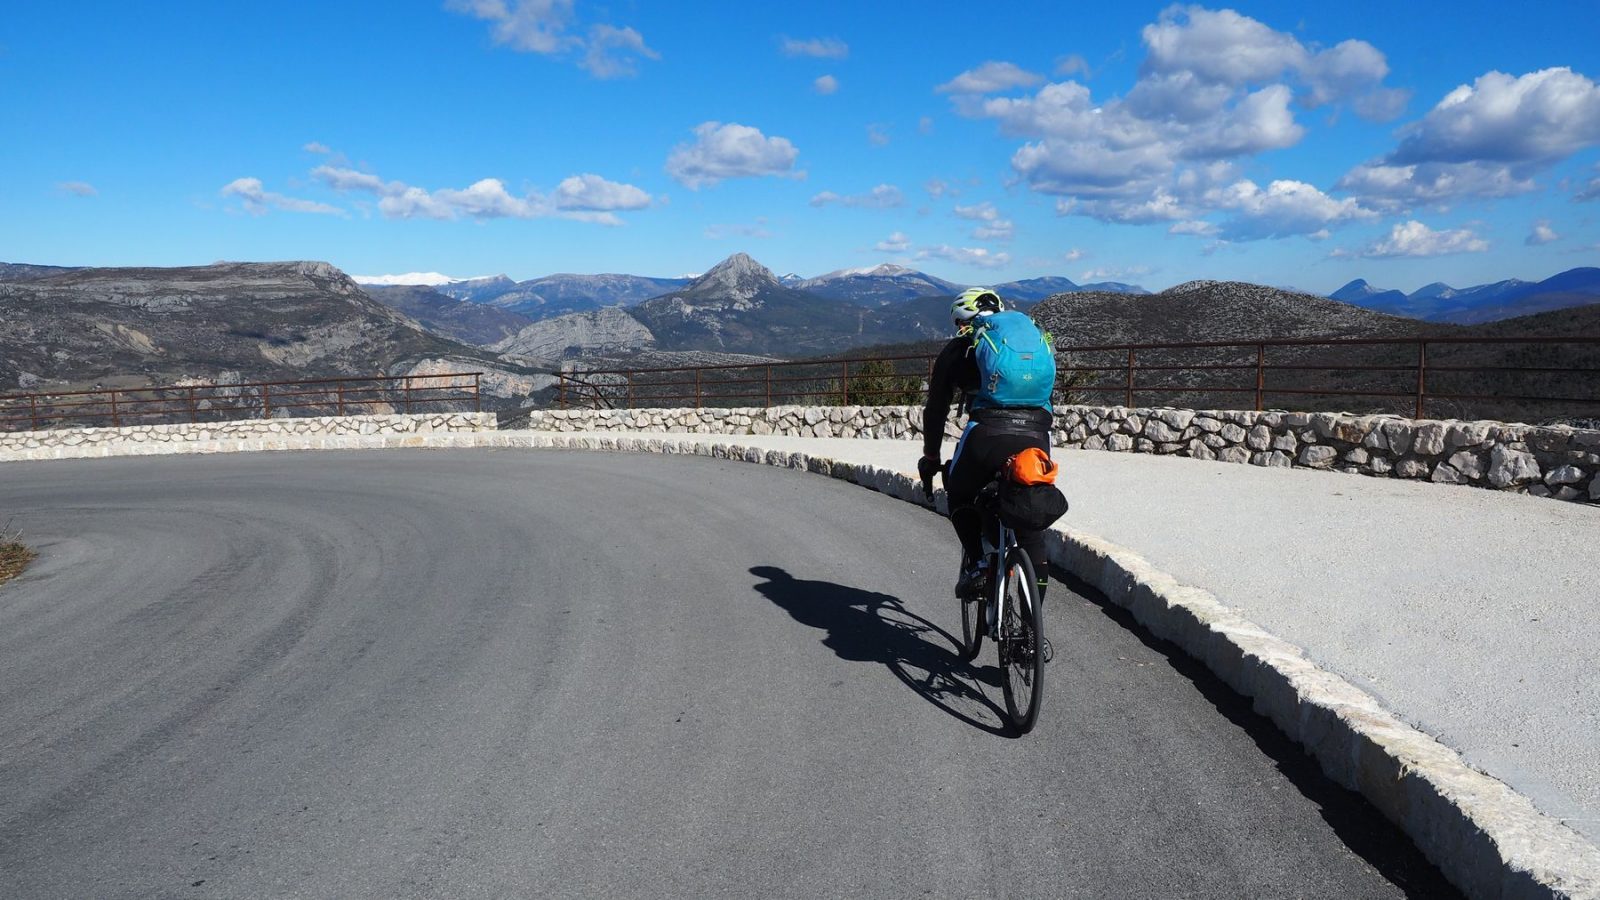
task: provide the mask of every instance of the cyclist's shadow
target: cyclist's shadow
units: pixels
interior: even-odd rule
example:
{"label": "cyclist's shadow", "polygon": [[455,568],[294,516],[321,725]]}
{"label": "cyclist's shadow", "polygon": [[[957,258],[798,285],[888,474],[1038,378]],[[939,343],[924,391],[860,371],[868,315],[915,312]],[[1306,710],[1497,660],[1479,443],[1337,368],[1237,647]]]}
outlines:
{"label": "cyclist's shadow", "polygon": [[756,565],[748,571],[765,581],[754,586],[756,590],[801,623],[827,632],[821,642],[845,660],[881,663],[931,703],[972,726],[997,734],[1010,736],[1004,712],[975,685],[982,671],[961,659],[956,651],[957,639],[929,621],[907,610],[897,597],[825,581],[799,580],[780,567]]}

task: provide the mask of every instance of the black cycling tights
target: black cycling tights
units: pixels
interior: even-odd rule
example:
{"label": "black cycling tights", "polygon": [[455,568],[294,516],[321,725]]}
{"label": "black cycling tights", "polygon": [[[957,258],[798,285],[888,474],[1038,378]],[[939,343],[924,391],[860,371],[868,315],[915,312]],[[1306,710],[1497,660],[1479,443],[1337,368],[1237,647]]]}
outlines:
{"label": "black cycling tights", "polygon": [[[977,559],[982,555],[981,516],[971,505],[978,492],[991,481],[1008,458],[1032,446],[1049,452],[1048,434],[1023,434],[1006,431],[996,431],[981,423],[970,423],[952,460],[945,483],[951,512],[950,518],[968,559]],[[1042,532],[1016,530],[1018,545],[1029,555],[1039,582],[1039,597],[1043,598],[1049,572],[1049,563],[1044,547]]]}

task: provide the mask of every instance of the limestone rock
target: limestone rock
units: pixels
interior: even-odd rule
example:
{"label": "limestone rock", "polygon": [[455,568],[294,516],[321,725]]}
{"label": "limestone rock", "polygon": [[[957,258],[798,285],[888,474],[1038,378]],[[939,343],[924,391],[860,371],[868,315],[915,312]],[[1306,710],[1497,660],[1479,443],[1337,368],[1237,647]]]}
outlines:
{"label": "limestone rock", "polygon": [[1489,472],[1487,476],[1490,483],[1497,488],[1504,488],[1512,485],[1538,481],[1541,473],[1537,461],[1531,453],[1501,445],[1491,448]]}
{"label": "limestone rock", "polygon": [[1217,459],[1222,462],[1235,463],[1248,463],[1250,454],[1245,448],[1237,446],[1228,446],[1218,452]]}
{"label": "limestone rock", "polygon": [[1461,450],[1451,455],[1448,461],[1449,465],[1468,479],[1475,480],[1482,479],[1484,472],[1484,465],[1482,456],[1472,450]]}
{"label": "limestone rock", "polygon": [[1418,425],[1415,430],[1412,451],[1418,454],[1431,456],[1441,454],[1444,449],[1445,428],[1443,424],[1438,422],[1429,422]]}
{"label": "limestone rock", "polygon": [[1548,472],[1544,478],[1544,483],[1551,486],[1564,485],[1570,485],[1582,481],[1585,477],[1584,471],[1575,466],[1565,465]]}
{"label": "limestone rock", "polygon": [[1469,480],[1448,463],[1441,463],[1435,467],[1430,479],[1436,483],[1463,484]]}
{"label": "limestone rock", "polygon": [[1238,425],[1230,422],[1222,427],[1221,432],[1222,438],[1231,444],[1237,444],[1243,442],[1246,437],[1246,433],[1244,429]]}
{"label": "limestone rock", "polygon": [[1313,468],[1330,468],[1338,453],[1333,447],[1324,445],[1310,445],[1301,450],[1298,458],[1300,465]]}
{"label": "limestone rock", "polygon": [[1410,451],[1414,437],[1414,426],[1406,420],[1398,420],[1385,423],[1382,427],[1382,432],[1390,450],[1397,456],[1402,456]]}
{"label": "limestone rock", "polygon": [[1424,462],[1414,458],[1404,458],[1397,463],[1394,470],[1396,475],[1403,478],[1419,478],[1427,476],[1429,472],[1429,466]]}
{"label": "limestone rock", "polygon": [[1246,439],[1247,444],[1252,450],[1263,451],[1269,447],[1272,437],[1272,432],[1266,425],[1256,424],[1249,432]]}

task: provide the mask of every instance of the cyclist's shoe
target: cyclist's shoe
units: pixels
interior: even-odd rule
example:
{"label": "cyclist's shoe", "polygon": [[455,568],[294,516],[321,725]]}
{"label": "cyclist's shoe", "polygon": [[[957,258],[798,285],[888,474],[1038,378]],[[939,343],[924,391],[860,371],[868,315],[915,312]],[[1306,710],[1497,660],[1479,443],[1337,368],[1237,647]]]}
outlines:
{"label": "cyclist's shoe", "polygon": [[1042,659],[1044,663],[1049,663],[1053,658],[1053,648],[1048,638],[1041,637],[1040,643]]}
{"label": "cyclist's shoe", "polygon": [[988,582],[986,569],[980,565],[973,565],[964,570],[961,574],[955,587],[955,594],[957,598],[964,600],[971,600],[983,597]]}

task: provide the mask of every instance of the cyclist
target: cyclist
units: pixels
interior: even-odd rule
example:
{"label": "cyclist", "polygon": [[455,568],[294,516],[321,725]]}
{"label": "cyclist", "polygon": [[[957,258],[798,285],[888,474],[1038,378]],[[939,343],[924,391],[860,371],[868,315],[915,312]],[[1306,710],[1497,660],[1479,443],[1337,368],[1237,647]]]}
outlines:
{"label": "cyclist", "polygon": [[[969,597],[982,588],[987,576],[981,540],[982,517],[972,505],[979,491],[992,481],[1008,458],[1032,446],[1049,453],[1053,416],[1047,388],[1041,399],[1036,390],[1025,405],[1013,405],[983,389],[992,373],[982,372],[977,345],[987,324],[984,320],[1003,311],[1002,299],[989,288],[970,288],[952,303],[951,317],[958,334],[945,345],[935,362],[923,415],[924,453],[918,468],[925,481],[941,468],[940,453],[949,409],[959,389],[970,416],[951,458],[945,480],[950,517],[969,564],[961,573],[955,589],[957,597]],[[1038,579],[1038,597],[1043,600],[1048,574],[1048,563],[1041,531],[1016,530],[1017,542],[1029,556]],[[1050,382],[1053,390],[1053,359]]]}

